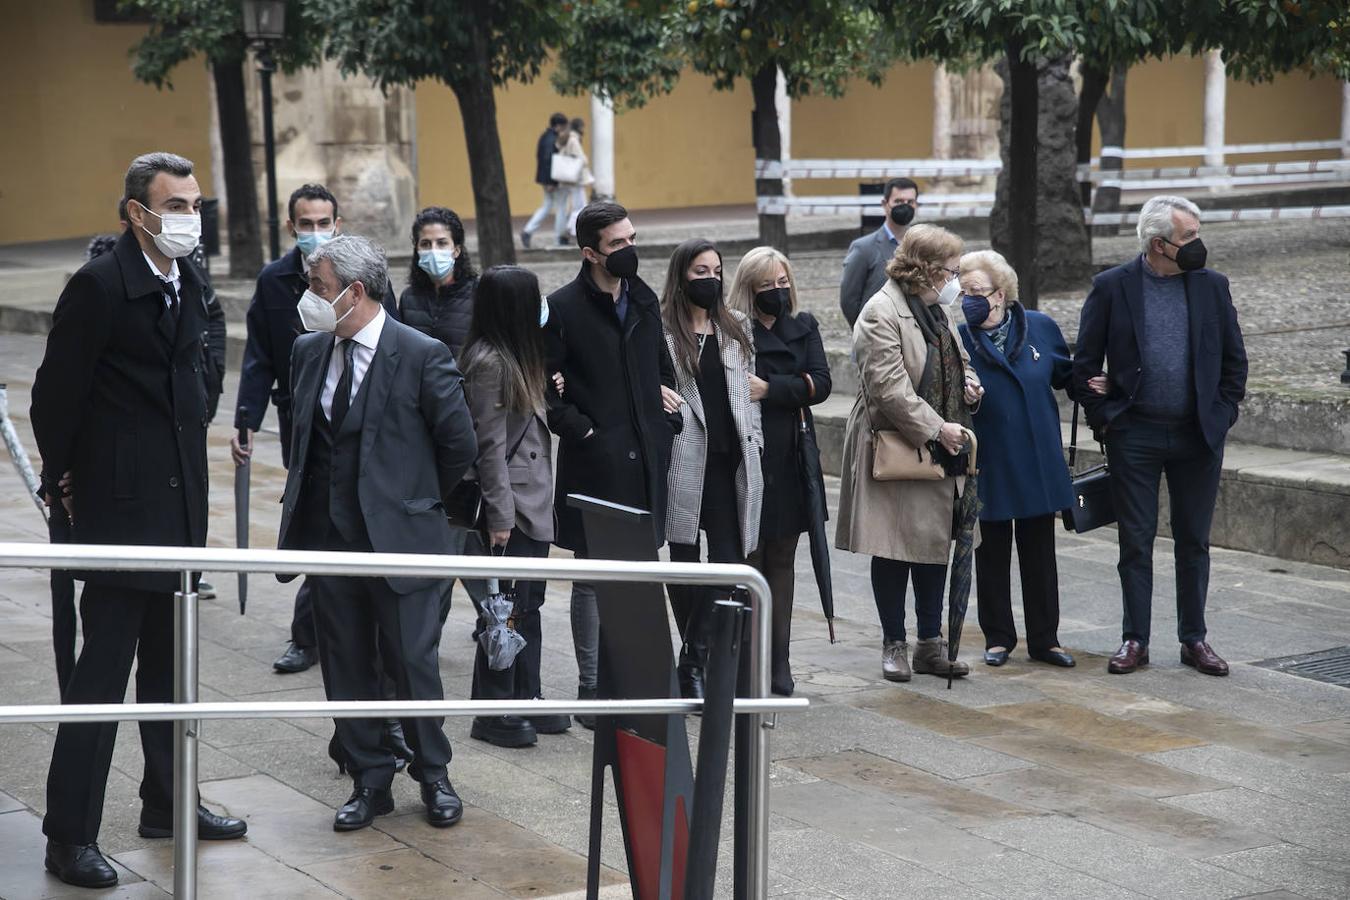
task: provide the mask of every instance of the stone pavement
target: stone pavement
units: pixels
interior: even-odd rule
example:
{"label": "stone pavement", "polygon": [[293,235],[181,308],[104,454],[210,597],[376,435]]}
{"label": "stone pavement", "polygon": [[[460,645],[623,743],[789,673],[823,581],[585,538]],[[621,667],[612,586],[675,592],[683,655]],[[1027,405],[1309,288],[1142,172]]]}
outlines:
{"label": "stone pavement", "polygon": [[[838,644],[828,644],[803,543],[792,654],[800,695],[812,699],[810,711],[781,719],[772,736],[771,894],[799,898],[994,897],[1350,897],[1350,691],[1255,665],[1267,659],[1350,645],[1350,578],[1342,571],[1216,549],[1209,608],[1212,640],[1234,665],[1228,679],[1203,677],[1177,662],[1169,542],[1159,540],[1154,665],[1127,678],[1105,674],[1105,658],[1118,642],[1120,614],[1113,533],[1059,538],[1063,642],[1080,660],[1074,671],[1031,664],[1020,651],[1003,670],[979,665],[982,642],[972,609],[961,651],[974,673],[951,690],[935,677],[895,686],[880,679],[878,630],[865,557],[834,553]],[[583,889],[591,735],[578,727],[524,750],[503,750],[470,740],[465,719],[445,723],[456,752],[450,775],[469,806],[461,825],[442,832],[425,825],[412,781],[396,779],[397,810],[365,832],[339,835],[331,830],[331,813],[349,791],[324,754],[331,724],[320,720],[207,722],[201,739],[202,793],[208,803],[249,819],[246,841],[201,846],[198,868],[204,897],[572,897]],[[201,604],[203,699],[322,699],[318,671],[281,677],[269,668],[286,641],[293,591],[262,575],[251,578],[248,616],[239,617],[232,577],[217,576],[218,599]],[[42,873],[40,819],[54,727],[0,727],[0,898],[80,895]],[[46,572],[0,570],[0,696],[3,703],[54,702]],[[109,896],[160,897],[171,888],[170,848],[135,836],[140,758],[136,729],[120,728],[100,841],[124,875]],[[565,584],[554,584],[544,608],[544,683],[548,697],[571,697],[575,687]],[[27,392],[44,343],[39,337],[0,334],[0,380],[10,384],[10,407],[31,452]],[[272,545],[282,476],[276,435],[263,433],[253,478],[253,544]],[[227,422],[210,432],[212,544],[231,544],[233,517]],[[452,611],[440,652],[447,696],[467,696],[471,674],[471,611],[461,600]],[[45,540],[44,527],[9,464],[0,464],[0,540]],[[611,896],[629,896],[612,803],[603,859]]]}

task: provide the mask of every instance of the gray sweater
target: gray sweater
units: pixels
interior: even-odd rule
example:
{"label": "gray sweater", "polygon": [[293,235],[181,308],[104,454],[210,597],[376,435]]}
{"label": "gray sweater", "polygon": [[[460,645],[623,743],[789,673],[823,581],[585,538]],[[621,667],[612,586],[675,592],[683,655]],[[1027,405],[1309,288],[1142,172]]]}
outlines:
{"label": "gray sweater", "polygon": [[1140,343],[1142,374],[1132,407],[1140,415],[1160,420],[1179,421],[1194,418],[1196,402],[1189,331],[1189,315],[1183,276],[1158,276],[1144,263],[1143,270],[1144,331]]}

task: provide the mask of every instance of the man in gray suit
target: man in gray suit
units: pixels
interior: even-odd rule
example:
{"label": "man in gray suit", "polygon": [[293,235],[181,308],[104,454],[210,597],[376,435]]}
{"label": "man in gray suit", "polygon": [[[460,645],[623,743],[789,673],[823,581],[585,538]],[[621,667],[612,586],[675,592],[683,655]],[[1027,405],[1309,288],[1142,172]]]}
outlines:
{"label": "man in gray suit", "polygon": [[881,227],[874,232],[854,240],[850,245],[844,264],[840,287],[840,307],[851,328],[854,325],[864,305],[886,283],[886,267],[918,208],[918,186],[909,178],[892,178],[884,185],[882,205],[886,218]]}
{"label": "man in gray suit", "polygon": [[[458,369],[446,345],[388,317],[380,301],[388,278],[385,252],[366,238],[339,235],[309,256],[308,288],[297,307],[308,334],[296,339],[291,353],[292,446],[278,546],[289,549],[447,554],[452,546],[443,500],[475,460],[477,444]],[[326,694],[330,700],[382,700],[376,661],[377,628],[401,699],[443,699],[438,662],[440,596],[446,587],[439,578],[313,577],[318,648]],[[337,721],[337,737],[355,783],[353,795],[336,813],[335,831],[357,830],[393,809],[394,756],[381,741],[380,719],[346,719]],[[446,774],[451,751],[438,717],[404,721],[404,730],[415,755],[408,772],[419,781],[429,823],[440,828],[457,823],[463,807]]]}

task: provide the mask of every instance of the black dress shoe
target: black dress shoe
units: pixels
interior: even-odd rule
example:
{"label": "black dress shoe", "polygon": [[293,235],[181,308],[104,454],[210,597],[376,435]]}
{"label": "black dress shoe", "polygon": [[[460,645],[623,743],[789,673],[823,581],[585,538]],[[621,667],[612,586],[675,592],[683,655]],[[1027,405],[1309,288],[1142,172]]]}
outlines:
{"label": "black dress shoe", "polygon": [[1035,651],[1029,650],[1028,655],[1031,659],[1059,667],[1070,668],[1076,665],[1074,658],[1069,654],[1061,650],[1039,650]]}
{"label": "black dress shoe", "polygon": [[[524,718],[533,726],[537,734],[560,734],[566,732],[571,727],[571,717],[564,714],[547,714],[543,715],[532,715]],[[540,696],[534,699],[545,699]]]}
{"label": "black dress shoe", "polygon": [[[217,815],[200,804],[197,809],[197,826],[198,838],[202,840],[229,840],[244,836],[247,831],[247,824],[243,819]],[[138,834],[144,838],[169,838],[173,836],[173,817],[172,810],[159,810],[143,806],[138,827]]]}
{"label": "black dress shoe", "polygon": [[[597,687],[579,686],[578,689],[577,699],[585,701],[597,699]],[[596,715],[579,714],[575,716],[576,722],[584,728],[591,730],[595,730],[596,720]]]}
{"label": "black dress shoe", "polygon": [[984,660],[985,664],[993,667],[999,667],[1004,665],[1007,661],[1009,657],[1009,651],[1005,649],[1003,650],[987,650],[984,653]]}
{"label": "black dress shoe", "polygon": [[463,804],[447,777],[434,783],[421,785],[421,796],[426,809],[427,821],[434,827],[442,828],[451,826],[459,822],[463,815]]}
{"label": "black dress shoe", "polygon": [[46,847],[45,868],[65,883],[80,887],[97,888],[113,886],[118,882],[117,873],[102,855],[96,843],[81,845],[64,844],[49,839]]}
{"label": "black dress shoe", "polygon": [[496,717],[474,717],[470,733],[471,737],[503,748],[519,748],[533,745],[538,741],[535,727],[526,719],[516,716],[508,715]]}
{"label": "black dress shoe", "polygon": [[333,826],[335,831],[349,831],[358,830],[369,826],[376,816],[391,813],[395,807],[391,789],[387,787],[382,789],[357,786],[348,801],[337,811]]}
{"label": "black dress shoe", "polygon": [[312,667],[317,661],[317,653],[315,649],[301,647],[292,642],[283,654],[273,664],[273,669],[280,673],[297,673],[305,671]]}

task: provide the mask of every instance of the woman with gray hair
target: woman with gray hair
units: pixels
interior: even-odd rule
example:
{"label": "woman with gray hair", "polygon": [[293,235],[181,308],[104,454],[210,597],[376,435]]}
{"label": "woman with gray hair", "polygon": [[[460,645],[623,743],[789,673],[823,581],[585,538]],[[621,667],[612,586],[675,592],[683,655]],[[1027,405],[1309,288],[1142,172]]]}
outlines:
{"label": "woman with gray hair", "polygon": [[1053,393],[1071,382],[1071,362],[1067,345],[1055,321],[1045,314],[1025,309],[1018,301],[1018,276],[1000,253],[988,249],[963,255],[960,265],[963,318],[959,333],[986,392],[972,422],[981,449],[979,482],[981,543],[975,554],[979,622],[986,638],[985,664],[1002,667],[1017,642],[1010,592],[1011,547],[1016,536],[1029,657],[1055,666],[1072,667],[1075,660],[1059,645],[1057,633],[1059,614],[1054,535],[1056,513],[1072,503],[1071,480],[1062,454],[1058,407]]}

